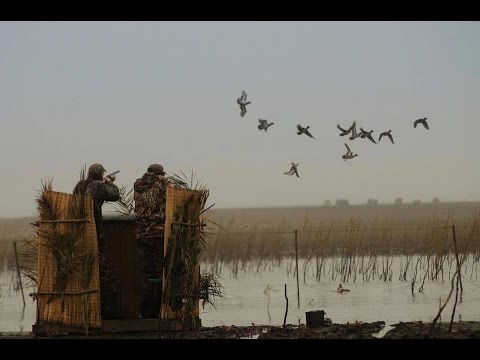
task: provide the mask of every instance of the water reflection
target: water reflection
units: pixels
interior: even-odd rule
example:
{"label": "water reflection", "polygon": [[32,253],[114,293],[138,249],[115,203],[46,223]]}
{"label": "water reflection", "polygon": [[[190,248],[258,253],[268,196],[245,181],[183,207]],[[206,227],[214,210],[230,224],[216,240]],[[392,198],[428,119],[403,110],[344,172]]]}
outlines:
{"label": "water reflection", "polygon": [[[270,267],[264,272],[246,272],[231,276],[231,268],[223,264],[220,281],[225,291],[225,298],[215,298],[214,307],[207,303],[204,308],[200,307],[200,316],[203,326],[251,326],[252,322],[258,325],[282,325],[285,312],[284,284],[287,284],[287,295],[289,299],[287,322],[291,324],[305,323],[305,311],[324,310],[326,316],[336,323],[385,321],[386,326],[402,321],[432,321],[438,312],[441,298],[442,305],[449,293],[451,284],[446,275],[443,281],[426,281],[421,292],[417,283],[412,293],[410,282],[378,280],[347,282],[350,292],[340,293],[336,291],[339,284],[338,279],[324,279],[320,282],[316,282],[314,274],[300,272],[300,308],[298,308],[296,278],[287,268],[287,261],[282,266]],[[0,331],[16,332],[31,331],[36,317],[36,303],[27,300],[26,306],[23,305],[21,292],[14,289],[11,272],[2,272],[0,276]],[[464,290],[462,302],[458,301],[455,320],[466,321],[480,321],[478,306],[480,302],[480,281],[476,281],[478,273],[476,269],[472,276],[462,277]],[[454,300],[453,295],[442,314],[442,321],[450,321]],[[394,274],[393,279],[399,278]]]}

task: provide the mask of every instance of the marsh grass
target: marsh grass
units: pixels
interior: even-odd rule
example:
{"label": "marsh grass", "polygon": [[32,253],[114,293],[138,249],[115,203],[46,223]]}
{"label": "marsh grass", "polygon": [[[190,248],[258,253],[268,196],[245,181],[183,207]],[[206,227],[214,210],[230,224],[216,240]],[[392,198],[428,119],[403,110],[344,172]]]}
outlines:
{"label": "marsh grass", "polygon": [[[360,208],[353,212],[353,206],[347,209],[326,209],[327,215],[314,217],[308,212],[299,217],[299,210],[292,211],[291,216],[274,217],[276,210],[272,210],[271,218],[267,218],[261,212],[252,210],[248,216],[239,211],[217,210],[205,213],[207,217],[213,219],[206,228],[205,249],[201,254],[202,268],[213,274],[220,274],[227,265],[231,276],[236,277],[248,272],[259,273],[272,270],[286,263],[286,276],[295,276],[294,230],[298,228],[298,250],[301,261],[300,272],[301,281],[306,282],[310,276],[317,281],[401,281],[410,283],[412,291],[423,291],[422,284],[428,281],[445,281],[451,279],[455,270],[451,224],[456,227],[459,252],[463,263],[462,276],[476,280],[480,258],[480,227],[478,211],[472,206],[455,207],[455,217],[446,211],[432,211],[426,204],[414,209],[405,206],[393,215],[394,206],[386,206],[381,215],[374,217],[361,217],[365,208]],[[9,221],[2,220],[0,231],[0,261],[5,268],[14,269],[13,241],[17,241],[21,248],[33,247],[24,241],[33,241],[35,234],[28,218]],[[21,264],[27,260],[22,257]],[[332,220],[325,218],[332,215]]]}
{"label": "marsh grass", "polygon": [[[302,224],[290,224],[283,220],[277,226],[255,224],[247,228],[241,223],[236,223],[234,219],[230,219],[223,229],[214,229],[207,241],[206,251],[202,253],[204,261],[213,273],[220,273],[224,265],[228,265],[234,278],[242,272],[259,272],[274,268],[287,261],[286,276],[295,276],[294,229],[298,225],[298,256],[304,261],[301,268],[304,284],[308,274],[318,281],[327,279],[331,281],[391,281],[398,280],[411,282],[412,292],[416,289],[421,292],[426,281],[451,279],[454,257],[451,224],[456,226],[460,258],[466,265],[462,271],[471,278],[476,275],[480,254],[480,216],[476,210],[470,218],[460,218],[433,216],[407,220],[376,218],[369,220],[351,218],[346,221],[315,222],[306,214]],[[399,261],[393,262],[396,257]]]}

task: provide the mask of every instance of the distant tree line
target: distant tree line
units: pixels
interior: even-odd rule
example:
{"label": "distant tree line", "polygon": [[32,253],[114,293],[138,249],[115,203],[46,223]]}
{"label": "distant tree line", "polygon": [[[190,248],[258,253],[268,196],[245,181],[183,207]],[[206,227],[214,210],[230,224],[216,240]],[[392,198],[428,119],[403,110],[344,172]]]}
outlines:
{"label": "distant tree line", "polygon": [[[335,202],[335,206],[340,207],[349,206],[350,204],[348,200],[346,199],[337,199]],[[369,198],[367,201],[367,205],[371,206],[375,206],[378,205],[378,200],[373,198]],[[394,200],[394,204],[397,205],[402,205],[404,200],[400,197],[399,197]],[[412,201],[412,205],[414,206],[418,206],[422,203],[420,199],[416,199]],[[324,207],[332,207],[333,205],[330,200],[326,200],[323,204]],[[438,204],[440,203],[440,199],[438,197],[434,197],[432,200],[433,205],[434,204]]]}

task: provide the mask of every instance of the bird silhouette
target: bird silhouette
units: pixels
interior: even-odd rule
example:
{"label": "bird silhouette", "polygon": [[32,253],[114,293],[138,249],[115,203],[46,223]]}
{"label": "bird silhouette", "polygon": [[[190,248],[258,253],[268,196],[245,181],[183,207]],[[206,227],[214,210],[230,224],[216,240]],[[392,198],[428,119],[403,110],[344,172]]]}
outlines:
{"label": "bird silhouette", "polygon": [[347,144],[345,142],[345,145],[347,149],[347,153],[343,155],[342,156],[342,157],[344,160],[351,159],[359,155],[357,154],[353,154],[351,150]]}
{"label": "bird silhouette", "polygon": [[356,121],[354,121],[351,126],[347,129],[343,129],[338,123],[337,125],[337,127],[342,133],[338,135],[343,136],[348,135],[349,133],[353,131],[353,130],[356,125]]}
{"label": "bird silhouette", "polygon": [[241,112],[241,117],[245,117],[243,116],[246,114],[247,108],[246,110],[246,105],[250,104],[252,102],[248,101],[248,102],[246,101],[247,95],[245,91],[243,89],[241,97],[237,98],[237,103],[239,104]]}
{"label": "bird silhouette", "polygon": [[314,139],[316,138],[312,136],[308,129],[311,127],[309,126],[308,126],[305,128],[298,124],[297,127],[298,130],[297,135],[305,134],[306,135]]}
{"label": "bird silhouette", "polygon": [[353,140],[359,137],[361,137],[361,134],[357,133],[356,127],[356,123],[354,120],[354,125],[353,123],[351,133],[352,135],[348,138],[351,140]]}
{"label": "bird silhouette", "polygon": [[389,137],[391,142],[392,142],[393,145],[394,143],[394,141],[392,136],[391,133],[392,130],[390,130],[386,132],[382,132],[379,137],[379,141],[378,139],[379,143],[380,141],[383,136],[387,136]]}
{"label": "bird silhouette", "polygon": [[362,138],[367,138],[371,141],[376,144],[375,140],[373,139],[372,135],[371,135],[374,130],[369,131],[369,132],[364,130],[363,128],[360,128],[361,133],[360,136]]}
{"label": "bird silhouette", "polygon": [[414,122],[414,127],[415,129],[420,122],[428,131],[429,127],[428,124],[426,120],[428,119],[426,118],[422,118],[424,119],[419,119]]}
{"label": "bird silhouette", "polygon": [[263,130],[266,132],[270,126],[274,124],[273,122],[269,123],[268,122],[267,120],[263,119],[258,119],[259,123],[258,128],[260,131]]}
{"label": "bird silhouette", "polygon": [[291,165],[292,165],[289,171],[283,173],[286,175],[291,175],[295,174],[298,177],[300,177],[298,173],[298,169],[297,168],[299,164],[300,163],[296,163],[296,164],[292,162]]}

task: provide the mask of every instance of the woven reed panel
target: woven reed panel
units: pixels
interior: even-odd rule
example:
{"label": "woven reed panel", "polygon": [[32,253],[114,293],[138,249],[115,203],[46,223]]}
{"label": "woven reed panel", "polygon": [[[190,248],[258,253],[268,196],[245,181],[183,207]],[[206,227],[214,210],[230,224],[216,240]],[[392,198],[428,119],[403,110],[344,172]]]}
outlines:
{"label": "woven reed panel", "polygon": [[[169,186],[168,185],[166,193],[166,203],[165,224],[164,247],[164,256],[167,256],[168,242],[171,232],[171,224],[173,223],[174,219],[175,212],[179,206],[182,206],[185,202],[192,194],[197,191]],[[176,317],[174,312],[168,304],[163,304],[161,311],[161,319],[173,319]],[[194,317],[199,317],[199,303],[194,312]],[[164,273],[164,278],[163,285],[165,288],[165,270]],[[198,272],[200,275],[200,267],[198,267]]]}
{"label": "woven reed panel", "polygon": [[[86,217],[89,221],[84,223],[85,225],[79,248],[79,253],[88,253],[96,256],[91,273],[90,283],[87,289],[82,288],[79,274],[72,274],[68,279],[65,291],[74,293],[86,290],[98,290],[87,294],[73,295],[65,295],[62,309],[61,295],[54,295],[48,304],[49,295],[38,295],[38,305],[37,322],[45,322],[71,326],[85,327],[83,305],[85,300],[89,308],[85,314],[88,321],[88,326],[92,328],[102,328],[102,323],[100,305],[98,254],[95,223],[93,211],[93,200],[87,195],[85,199]],[[55,260],[49,249],[45,246],[48,240],[45,231],[51,230],[54,226],[58,226],[61,230],[65,229],[65,223],[45,223],[40,217],[37,278],[38,282],[38,293],[53,292],[56,279]],[[74,195],[50,191],[45,194],[59,211],[60,220],[65,220],[66,212],[69,202],[73,200]]]}
{"label": "woven reed panel", "polygon": [[115,305],[115,309],[122,318],[138,318],[141,310],[143,276],[140,263],[138,247],[134,232],[135,218],[129,218],[122,216],[117,219],[104,219],[104,236],[107,254],[111,260],[113,267],[114,275],[117,280],[117,300]]}

